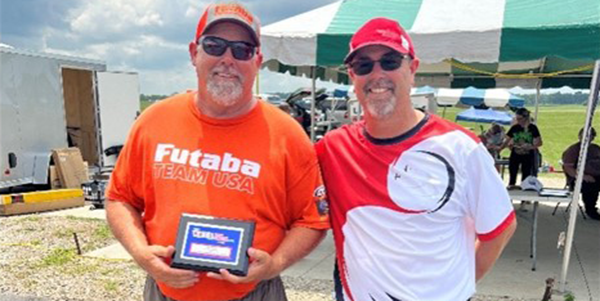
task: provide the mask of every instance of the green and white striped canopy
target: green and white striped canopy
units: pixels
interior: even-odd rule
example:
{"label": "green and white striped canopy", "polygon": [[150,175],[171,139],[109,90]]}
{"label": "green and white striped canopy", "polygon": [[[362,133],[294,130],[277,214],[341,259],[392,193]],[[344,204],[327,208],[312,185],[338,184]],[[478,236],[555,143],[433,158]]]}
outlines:
{"label": "green and white striped canopy", "polygon": [[344,83],[348,83],[348,77],[340,66],[348,50],[348,43],[353,33],[368,20],[375,17],[388,17],[399,21],[412,37],[421,63],[417,76],[417,85],[427,85],[439,87],[462,87],[473,86],[482,88],[495,87],[535,87],[542,77],[542,87],[554,87],[569,86],[576,88],[589,88],[593,61],[600,58],[600,1],[596,0],[344,0],[262,27],[262,48],[265,58],[265,67],[274,71],[310,76],[311,67],[317,67],[317,78]]}

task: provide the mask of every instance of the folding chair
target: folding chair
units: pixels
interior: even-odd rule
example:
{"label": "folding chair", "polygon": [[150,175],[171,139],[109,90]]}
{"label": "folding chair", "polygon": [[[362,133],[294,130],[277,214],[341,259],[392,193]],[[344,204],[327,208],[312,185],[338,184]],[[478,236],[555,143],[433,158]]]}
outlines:
{"label": "folding chair", "polygon": [[[568,189],[571,193],[572,194],[574,194],[574,180],[570,182],[570,177],[564,171],[562,160],[559,161],[559,162],[562,168],[563,172],[565,176],[565,185],[564,189]],[[583,208],[579,202],[578,203],[578,207],[581,214],[584,220],[588,219],[584,213]],[[558,202],[555,207],[552,213],[554,216],[561,202]],[[571,202],[570,201],[567,207],[566,206],[565,212],[569,212],[571,204]],[[579,198],[580,202],[581,198]]]}

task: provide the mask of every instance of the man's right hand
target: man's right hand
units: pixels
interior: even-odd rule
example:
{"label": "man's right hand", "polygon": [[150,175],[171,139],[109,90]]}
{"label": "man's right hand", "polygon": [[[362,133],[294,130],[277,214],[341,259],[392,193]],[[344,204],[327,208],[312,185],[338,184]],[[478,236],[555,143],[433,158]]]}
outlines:
{"label": "man's right hand", "polygon": [[167,247],[156,245],[148,246],[148,252],[138,262],[142,267],[155,281],[164,283],[170,287],[177,288],[187,288],[196,284],[200,279],[200,274],[197,272],[187,270],[172,268],[166,264],[165,259],[167,258],[171,258],[176,249],[172,246]]}

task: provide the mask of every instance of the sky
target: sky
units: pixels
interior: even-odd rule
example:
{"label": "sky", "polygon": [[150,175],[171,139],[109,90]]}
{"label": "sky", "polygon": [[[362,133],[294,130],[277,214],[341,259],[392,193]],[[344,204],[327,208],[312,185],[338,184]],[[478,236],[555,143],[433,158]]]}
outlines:
{"label": "sky", "polygon": [[[212,1],[208,0],[0,0],[0,43],[7,44],[16,48],[96,59],[106,61],[108,70],[115,71],[137,72],[140,76],[140,93],[167,95],[196,88],[196,77],[189,59],[188,44],[194,38],[197,22],[205,6]],[[328,4],[338,0],[240,0],[245,6],[260,18],[263,26]],[[300,87],[309,87],[312,82],[308,79],[261,70],[259,84],[260,93],[281,92],[290,92]],[[332,83],[324,83],[319,81],[317,85],[331,90],[339,85]],[[533,93],[536,91],[517,88],[510,91],[517,94]],[[544,92],[551,93],[558,91],[565,93],[572,92],[571,88],[563,88],[559,90],[552,89]]]}
{"label": "sky", "polygon": [[[201,0],[0,0],[0,42],[16,48],[96,59],[106,61],[108,70],[136,72],[140,75],[140,93],[168,95],[196,87],[196,77],[189,59],[188,44],[193,40],[198,20],[205,6],[213,1]],[[337,0],[278,0],[274,1],[260,0],[242,0],[241,2],[261,20],[262,26],[330,3]],[[259,83],[261,93],[276,92],[290,92],[299,87],[310,86],[310,80],[261,70]],[[338,85],[329,83],[319,83],[331,90]]]}

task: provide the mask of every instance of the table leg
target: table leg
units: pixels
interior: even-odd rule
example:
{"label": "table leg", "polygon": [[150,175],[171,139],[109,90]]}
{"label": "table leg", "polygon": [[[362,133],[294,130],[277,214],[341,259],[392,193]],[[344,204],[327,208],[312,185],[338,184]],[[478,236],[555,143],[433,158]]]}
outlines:
{"label": "table leg", "polygon": [[539,202],[534,200],[533,206],[533,218],[532,227],[531,248],[531,256],[533,260],[532,268],[532,272],[536,270],[537,256],[537,229],[538,209]]}

